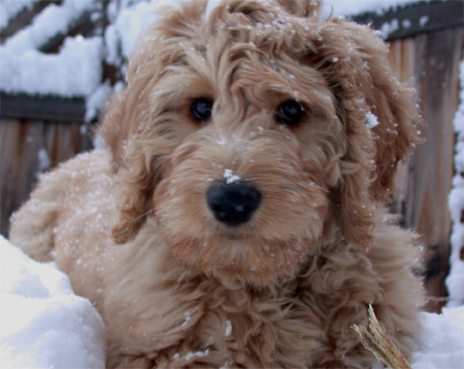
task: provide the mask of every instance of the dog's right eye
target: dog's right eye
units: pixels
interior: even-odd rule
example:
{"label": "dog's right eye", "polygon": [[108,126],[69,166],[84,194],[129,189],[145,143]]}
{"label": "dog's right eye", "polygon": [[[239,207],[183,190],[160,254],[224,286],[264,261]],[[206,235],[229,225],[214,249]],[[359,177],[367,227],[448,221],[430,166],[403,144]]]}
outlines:
{"label": "dog's right eye", "polygon": [[200,121],[204,121],[210,118],[212,111],[212,107],[213,103],[211,100],[204,98],[199,98],[192,101],[190,109],[191,113],[194,119]]}
{"label": "dog's right eye", "polygon": [[303,118],[305,110],[301,104],[296,101],[292,100],[288,101],[282,103],[279,107],[276,115],[279,122],[288,126],[294,126],[298,125]]}

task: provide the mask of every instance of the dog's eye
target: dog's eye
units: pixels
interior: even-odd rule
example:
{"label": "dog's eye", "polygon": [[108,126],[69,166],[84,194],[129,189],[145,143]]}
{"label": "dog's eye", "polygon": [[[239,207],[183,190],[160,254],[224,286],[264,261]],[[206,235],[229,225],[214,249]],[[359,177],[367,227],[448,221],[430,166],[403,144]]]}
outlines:
{"label": "dog's eye", "polygon": [[199,121],[203,121],[209,119],[211,115],[213,102],[211,100],[204,98],[199,98],[192,101],[190,109],[193,117],[193,118]]}
{"label": "dog's eye", "polygon": [[286,101],[281,104],[278,109],[277,113],[277,117],[280,122],[287,125],[292,126],[296,125],[302,120],[305,110],[301,105],[301,104],[296,101]]}

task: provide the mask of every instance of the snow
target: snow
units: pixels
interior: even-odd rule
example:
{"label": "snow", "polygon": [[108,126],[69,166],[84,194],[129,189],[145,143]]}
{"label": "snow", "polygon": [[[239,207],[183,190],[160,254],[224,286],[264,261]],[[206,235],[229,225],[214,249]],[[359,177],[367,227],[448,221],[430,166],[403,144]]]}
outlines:
{"label": "snow", "polygon": [[231,335],[232,331],[232,326],[231,321],[227,320],[226,321],[226,325],[225,336],[227,337]]}
{"label": "snow", "polygon": [[[41,264],[32,260],[0,236],[0,311],[0,368],[103,368],[105,363],[104,324],[101,318],[89,301],[73,294],[68,277],[56,269],[53,263]],[[421,313],[423,332],[415,341],[417,347],[412,357],[411,364],[413,369],[461,369],[464,358],[464,305],[456,308],[445,308],[442,315]],[[209,350],[187,353],[186,360],[209,355]],[[225,337],[232,333],[232,322],[226,321]],[[185,324],[191,320],[188,311],[185,315]],[[180,355],[176,355],[172,359],[180,359]]]}
{"label": "snow", "polygon": [[423,16],[419,19],[419,23],[421,27],[424,27],[428,21],[429,20],[428,16]]}
{"label": "snow", "polygon": [[111,86],[109,81],[104,81],[106,82],[97,87],[95,91],[89,95],[86,101],[86,110],[85,121],[89,122],[96,118],[97,118],[99,112],[103,110],[106,105],[109,95],[115,90]]}
{"label": "snow", "polygon": [[[142,2],[120,9],[113,24],[107,27],[105,34],[105,39],[107,50],[107,54],[106,61],[110,64],[120,66],[124,61],[128,60],[136,40],[140,32],[158,19],[157,8],[170,2],[167,0],[153,0],[149,2]],[[114,13],[115,11],[114,7],[108,10]],[[111,13],[107,16],[111,19]]]}
{"label": "snow", "polygon": [[41,0],[7,0],[0,2],[0,31],[7,27],[9,21],[17,16],[17,15],[24,10],[29,9],[33,7],[35,3],[39,2]]}
{"label": "snow", "polygon": [[416,344],[417,348],[412,357],[411,363],[412,369],[454,369],[463,368],[464,364],[464,305],[458,308],[448,309],[446,307],[441,315],[429,313],[422,313],[421,317],[423,330],[421,336],[416,339]]}
{"label": "snow", "polygon": [[[27,93],[31,95],[55,95],[67,97],[82,96],[88,96],[96,90],[100,83],[102,73],[103,43],[101,37],[94,37],[85,39],[81,36],[66,38],[59,54],[46,54],[38,50],[58,34],[66,34],[72,25],[86,12],[93,10],[96,6],[96,0],[65,0],[61,5],[51,4],[35,17],[30,25],[24,28],[6,40],[4,45],[0,46],[0,58],[2,65],[0,76],[0,86],[3,91],[11,93]],[[2,5],[8,4],[13,1],[5,1]]]}
{"label": "snow", "polygon": [[184,315],[185,316],[185,320],[181,326],[182,327],[186,326],[191,319],[190,314],[191,313],[187,311]]}
{"label": "snow", "polygon": [[398,19],[394,18],[390,23],[387,22],[383,24],[382,25],[380,30],[381,36],[384,40],[385,39],[391,34],[396,31],[400,29],[399,23]]}
{"label": "snow", "polygon": [[76,21],[81,17],[84,12],[92,10],[95,6],[95,0],[65,0],[62,5],[58,6],[53,3],[49,5],[39,14],[34,18],[32,24],[19,31],[5,42],[5,47],[11,52],[20,55],[30,50],[37,49],[41,47],[45,44],[57,34],[65,34]]}
{"label": "snow", "polygon": [[73,294],[68,277],[59,271],[52,264],[40,264],[30,259],[18,249],[12,246],[0,234],[0,311],[0,368],[103,368],[105,363],[104,322],[88,300]]}
{"label": "snow", "polygon": [[[32,95],[55,95],[65,97],[92,97],[99,87],[103,70],[102,65],[104,54],[104,46],[102,37],[97,37],[84,38],[80,35],[66,38],[58,54],[46,54],[39,50],[57,35],[65,35],[69,30],[84,13],[94,11],[98,4],[97,0],[64,0],[60,5],[50,4],[32,20],[31,24],[27,26],[6,40],[4,45],[0,46],[0,58],[2,65],[0,72],[0,90],[10,93],[26,93]],[[8,9],[14,1],[8,0],[1,3],[1,10]],[[31,6],[32,2],[23,1]]]}
{"label": "snow", "polygon": [[0,59],[2,63],[0,74],[0,85],[2,90],[11,93],[23,92],[33,95],[56,95],[66,97],[91,95],[99,86],[102,72],[102,39],[99,37],[85,38],[78,36],[73,38],[67,37],[59,54],[44,54],[36,50],[29,50],[23,54],[16,54],[7,47],[0,47]]}
{"label": "snow", "polygon": [[242,178],[239,176],[234,174],[234,172],[230,169],[225,169],[223,176],[226,180],[226,183],[229,184],[234,183],[240,180]]}
{"label": "snow", "polygon": [[[368,12],[373,12],[379,15],[386,13],[387,11],[413,3],[435,1],[433,0],[326,0],[322,9],[322,17],[327,17],[331,15],[356,16]],[[398,19],[394,19],[390,22],[383,23],[380,29],[380,34],[383,39],[387,39],[390,34],[400,29],[400,25]],[[407,19],[402,21],[401,26],[405,29],[409,29],[412,25],[410,20]],[[424,27],[428,21],[428,17],[424,15],[419,20],[419,26]],[[449,0],[440,0],[443,1],[451,1]]]}
{"label": "snow", "polygon": [[369,112],[366,115],[367,123],[368,121],[367,126],[370,130],[380,124],[379,123],[378,119],[373,113]]}
{"label": "snow", "polygon": [[351,16],[361,14],[367,12],[373,12],[379,15],[386,13],[390,9],[394,9],[398,7],[413,3],[428,1],[433,1],[431,0],[325,0],[323,8],[323,16],[329,16],[332,11],[332,15],[340,15]]}
{"label": "snow", "polygon": [[185,357],[186,360],[188,361],[192,359],[194,357],[204,357],[208,355],[209,353],[209,349],[208,349],[204,351],[192,352],[187,353],[187,355]]}
{"label": "snow", "polygon": [[450,256],[450,271],[446,281],[450,299],[447,305],[449,307],[459,306],[464,304],[464,260],[461,259],[461,254],[464,254],[464,225],[461,220],[464,209],[464,177],[460,174],[464,172],[464,57],[460,64],[460,103],[453,122],[455,131],[457,135],[454,161],[455,165],[456,174],[452,182],[453,187],[449,195],[448,203],[451,214],[452,224],[452,230],[450,238],[451,249]]}
{"label": "snow", "polygon": [[38,152],[38,156],[39,164],[38,174],[39,174],[47,170],[51,167],[52,162],[45,148],[41,148]]}

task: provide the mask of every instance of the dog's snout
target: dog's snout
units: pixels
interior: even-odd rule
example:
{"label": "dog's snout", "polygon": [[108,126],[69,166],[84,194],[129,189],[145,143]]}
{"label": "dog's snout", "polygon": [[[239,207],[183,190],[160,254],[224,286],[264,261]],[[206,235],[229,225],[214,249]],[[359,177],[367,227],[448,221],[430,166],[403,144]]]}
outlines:
{"label": "dog's snout", "polygon": [[231,226],[236,226],[248,222],[259,206],[262,196],[260,192],[254,188],[243,184],[235,183],[231,184],[219,183],[210,188],[207,193],[207,204],[217,220]]}

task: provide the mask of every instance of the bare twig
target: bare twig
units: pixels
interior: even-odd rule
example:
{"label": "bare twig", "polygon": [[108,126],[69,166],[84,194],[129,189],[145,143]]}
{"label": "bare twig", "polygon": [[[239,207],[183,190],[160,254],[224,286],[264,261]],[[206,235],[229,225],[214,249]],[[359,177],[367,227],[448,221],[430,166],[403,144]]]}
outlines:
{"label": "bare twig", "polygon": [[[383,363],[392,369],[412,369],[407,361],[402,354],[388,336],[383,332],[375,315],[371,305],[369,305],[369,320],[370,322],[368,327],[362,327],[355,325],[351,326],[359,335],[363,346],[374,354],[378,361]],[[367,331],[369,327],[371,332]]]}

